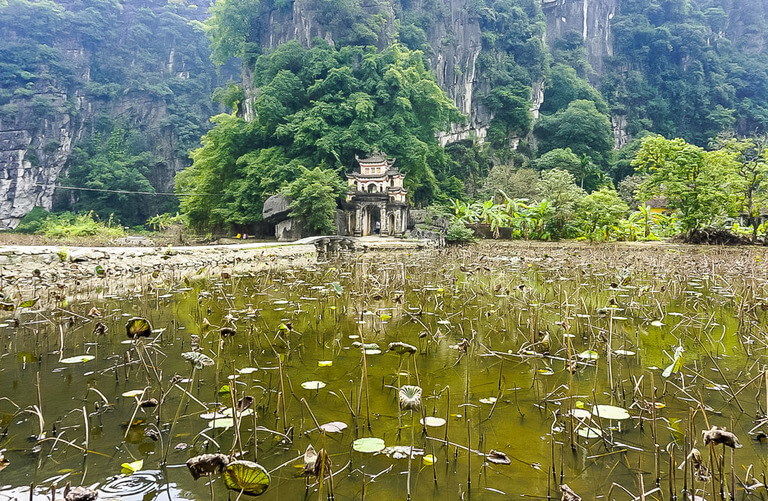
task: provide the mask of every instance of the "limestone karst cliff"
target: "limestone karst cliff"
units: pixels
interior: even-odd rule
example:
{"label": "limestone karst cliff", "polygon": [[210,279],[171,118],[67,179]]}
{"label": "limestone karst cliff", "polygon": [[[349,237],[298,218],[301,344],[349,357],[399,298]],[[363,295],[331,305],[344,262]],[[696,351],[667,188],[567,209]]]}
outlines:
{"label": "limestone karst cliff", "polygon": [[[245,117],[253,117],[253,100],[258,95],[252,66],[257,56],[293,39],[307,47],[319,38],[333,45],[374,45],[382,48],[396,41],[422,52],[438,83],[468,120],[441,135],[443,144],[469,137],[509,148],[531,137],[531,125],[518,126],[508,107],[523,102],[536,120],[545,100],[551,89],[555,65],[573,66],[578,77],[601,91],[614,129],[615,147],[622,147],[646,131],[682,137],[702,145],[721,129],[751,134],[768,126],[765,50],[768,3],[764,0],[253,0],[239,2],[249,8],[241,21],[249,25],[246,57],[216,71],[209,58],[208,40],[200,22],[208,16],[208,1],[183,0],[0,0],[0,131],[0,228],[11,228],[34,206],[52,207],[55,198],[74,210],[87,208],[86,195],[52,188],[61,181],[98,189],[110,165],[123,165],[142,182],[135,184],[126,173],[123,185],[165,191],[172,189],[174,174],[189,164],[188,154],[208,127],[207,119],[222,109],[211,101],[212,90],[236,73],[246,98],[237,104]],[[106,145],[115,131],[123,133],[120,147]],[[145,214],[139,210],[131,215],[135,225]],[[101,162],[101,174],[91,174],[90,167]],[[102,204],[124,203],[105,199]]]}
{"label": "limestone karst cliff", "polygon": [[[207,41],[202,30],[190,23],[205,17],[206,4],[165,4],[141,0],[124,2],[28,2],[21,0],[0,6],[0,86],[0,228],[14,227],[23,216],[37,205],[50,210],[54,201],[54,185],[73,163],[83,163],[88,155],[74,155],[86,148],[86,142],[96,143],[116,129],[126,130],[132,148],[151,152],[139,173],[157,192],[172,189],[174,174],[188,165],[188,152],[206,129],[207,119],[216,109],[210,98],[217,76],[208,56]],[[77,201],[79,192],[61,192],[61,197]],[[100,188],[101,182],[93,176],[93,188]]]}

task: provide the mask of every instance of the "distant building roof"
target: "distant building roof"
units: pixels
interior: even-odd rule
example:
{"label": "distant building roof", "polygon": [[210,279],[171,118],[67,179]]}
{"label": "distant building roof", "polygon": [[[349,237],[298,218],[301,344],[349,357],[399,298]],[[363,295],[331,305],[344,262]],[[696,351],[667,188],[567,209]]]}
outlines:
{"label": "distant building roof", "polygon": [[662,196],[654,197],[646,201],[646,205],[650,208],[666,208],[668,205],[668,198]]}

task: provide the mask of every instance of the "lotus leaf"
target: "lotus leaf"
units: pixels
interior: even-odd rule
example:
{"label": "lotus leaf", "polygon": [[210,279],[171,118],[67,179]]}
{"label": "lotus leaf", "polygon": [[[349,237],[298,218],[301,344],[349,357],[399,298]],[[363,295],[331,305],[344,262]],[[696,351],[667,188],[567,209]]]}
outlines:
{"label": "lotus leaf", "polygon": [[203,367],[215,365],[213,359],[202,353],[196,352],[185,352],[181,354],[182,357],[192,363],[196,369],[202,369]]}
{"label": "lotus leaf", "polygon": [[91,355],[78,355],[80,356],[75,356],[62,359],[60,362],[64,364],[75,364],[87,362],[95,359],[95,356]]}
{"label": "lotus leaf", "polygon": [[258,496],[264,493],[270,485],[270,476],[266,469],[262,466],[254,462],[242,460],[238,460],[230,463],[223,471],[223,477],[226,487],[231,490],[241,492],[247,495],[254,496]]}
{"label": "lotus leaf", "polygon": [[126,333],[128,338],[135,339],[142,337],[149,337],[152,332],[152,328],[151,324],[147,319],[140,317],[131,317],[126,324]]}
{"label": "lotus leaf", "polygon": [[383,439],[372,437],[367,437],[363,438],[360,438],[354,441],[352,445],[353,450],[363,453],[374,453],[382,451],[385,447],[385,443]]}
{"label": "lotus leaf", "polygon": [[608,405],[595,405],[592,410],[592,414],[601,418],[613,420],[622,420],[629,419],[630,417],[629,413],[624,409],[620,407]]}
{"label": "lotus leaf", "polygon": [[324,388],[327,384],[321,381],[306,381],[302,383],[301,382],[301,387],[308,390],[318,390]]}

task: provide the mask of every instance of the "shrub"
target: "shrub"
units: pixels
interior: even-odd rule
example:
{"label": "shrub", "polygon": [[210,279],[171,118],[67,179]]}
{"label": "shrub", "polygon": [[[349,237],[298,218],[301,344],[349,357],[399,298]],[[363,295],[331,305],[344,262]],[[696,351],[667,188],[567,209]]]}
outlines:
{"label": "shrub", "polygon": [[185,226],[189,225],[186,215],[181,215],[178,211],[175,214],[169,213],[158,214],[146,220],[146,224],[156,231],[159,230],[164,230],[174,225],[179,224]]}
{"label": "shrub", "polygon": [[464,223],[457,219],[455,219],[449,224],[445,238],[447,242],[456,244],[470,242],[474,240],[474,231],[464,225]]}
{"label": "shrub", "polygon": [[50,215],[42,224],[41,231],[45,236],[55,238],[80,237],[95,236],[115,238],[125,236],[125,232],[121,225],[115,225],[111,217],[107,222],[100,221],[95,217],[93,212],[74,214],[66,212],[55,215]]}
{"label": "shrub", "polygon": [[27,234],[41,233],[43,223],[52,215],[47,210],[42,207],[36,206],[28,214],[23,217],[17,226],[14,231],[18,233]]}

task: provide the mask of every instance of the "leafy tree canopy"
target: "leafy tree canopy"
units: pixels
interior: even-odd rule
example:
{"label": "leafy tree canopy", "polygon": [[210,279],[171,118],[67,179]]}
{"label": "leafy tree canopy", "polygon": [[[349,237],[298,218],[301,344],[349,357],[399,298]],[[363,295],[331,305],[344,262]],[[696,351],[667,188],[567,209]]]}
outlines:
{"label": "leafy tree canopy", "polygon": [[285,195],[291,199],[291,216],[303,221],[307,230],[322,234],[335,233],[334,216],[338,201],[345,192],[345,185],[341,180],[336,172],[329,170],[325,170],[315,167],[312,171],[301,166],[301,174],[292,182],[285,187],[283,191]]}
{"label": "leafy tree canopy", "polygon": [[613,144],[612,131],[609,118],[604,114],[599,112],[594,102],[585,100],[577,100],[570,103],[567,108],[549,116],[542,116],[536,127],[535,133],[539,139],[539,153],[545,153],[555,149],[561,149],[570,148],[578,157],[585,156],[605,170],[611,159]]}
{"label": "leafy tree canopy", "polygon": [[[271,194],[301,174],[300,165],[336,170],[350,170],[355,167],[355,155],[365,155],[377,150],[396,155],[399,169],[407,175],[406,185],[415,204],[425,203],[437,196],[440,190],[432,165],[445,165],[448,159],[436,139],[435,133],[465,119],[437,85],[424,64],[422,54],[397,44],[379,52],[373,47],[345,47],[338,50],[321,41],[308,50],[296,42],[289,42],[258,58],[255,64],[256,83],[261,89],[254,104],[256,119],[249,123],[235,116],[221,115],[214,119],[215,128],[203,138],[203,147],[192,152],[193,166],[176,178],[180,189],[189,188],[200,194],[185,200],[182,205],[193,223],[204,226],[254,222],[260,219],[262,202]],[[204,194],[227,193],[218,197]]]}
{"label": "leafy tree canopy", "polygon": [[721,150],[708,152],[679,138],[670,140],[660,136],[649,136],[644,139],[633,163],[638,171],[650,174],[641,187],[642,198],[646,200],[654,196],[666,196],[668,208],[680,210],[679,219],[684,230],[688,231],[712,224],[718,217],[735,213],[737,208],[734,194],[741,192],[743,181],[738,175],[738,165],[735,159],[736,155],[733,151]]}

